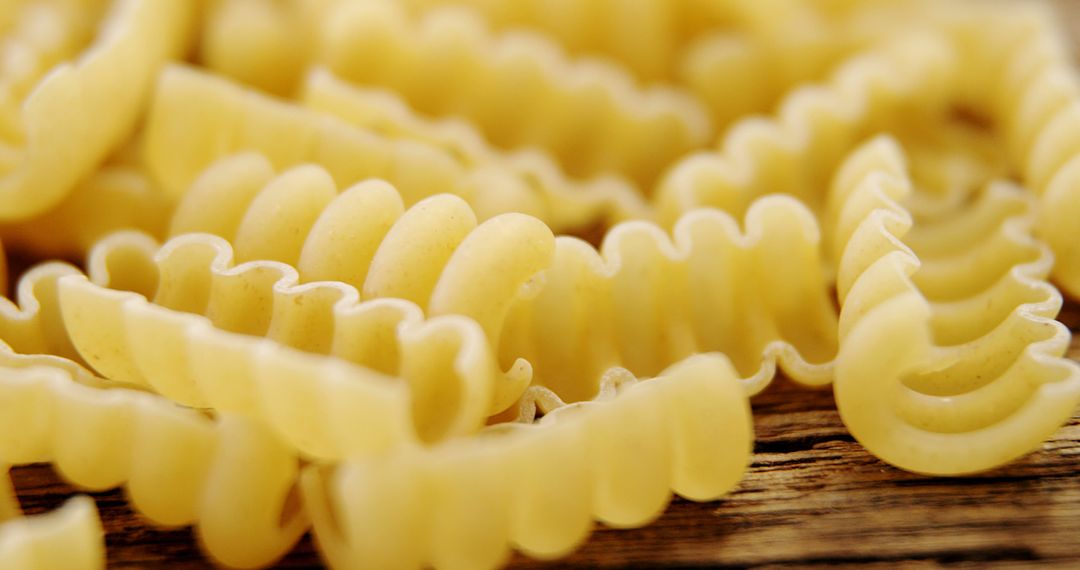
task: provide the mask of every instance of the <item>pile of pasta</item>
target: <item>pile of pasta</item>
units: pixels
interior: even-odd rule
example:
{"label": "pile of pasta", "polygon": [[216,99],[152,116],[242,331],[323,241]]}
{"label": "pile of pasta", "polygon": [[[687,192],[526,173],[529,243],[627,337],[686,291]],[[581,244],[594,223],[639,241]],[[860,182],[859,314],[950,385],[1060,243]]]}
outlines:
{"label": "pile of pasta", "polygon": [[[597,523],[619,528],[648,525],[673,497],[717,501],[737,486],[751,459],[754,436],[749,401],[780,374],[807,387],[831,386],[842,421],[862,447],[897,468],[930,475],[961,475],[995,468],[1033,451],[1073,415],[1080,401],[1080,365],[1066,358],[1071,332],[1056,319],[1066,296],[1080,299],[1080,79],[1053,11],[1042,3],[920,0],[17,0],[0,5],[0,237],[13,260],[9,298],[0,301],[0,465],[50,464],[65,481],[89,492],[123,487],[132,508],[157,525],[192,527],[207,557],[230,568],[270,566],[310,531],[325,562],[334,567],[497,567],[515,550],[543,560],[568,555]],[[105,564],[104,534],[92,499],[79,495],[55,512],[23,518],[7,478],[0,487],[0,568],[99,568]]]}

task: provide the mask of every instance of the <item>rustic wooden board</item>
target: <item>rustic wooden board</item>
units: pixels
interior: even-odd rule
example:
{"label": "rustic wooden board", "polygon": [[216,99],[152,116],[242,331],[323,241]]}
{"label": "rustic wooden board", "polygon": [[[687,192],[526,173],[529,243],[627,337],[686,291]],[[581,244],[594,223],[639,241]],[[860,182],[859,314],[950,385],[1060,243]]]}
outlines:
{"label": "rustic wooden board", "polygon": [[[976,477],[945,479],[912,475],[885,465],[865,452],[848,434],[839,419],[829,390],[809,391],[780,380],[753,402],[757,440],[753,465],[735,493],[718,502],[699,504],[677,499],[657,521],[646,528],[631,530],[597,529],[587,543],[570,557],[550,564],[515,556],[512,567],[683,566],[831,566],[854,564],[866,566],[925,565],[1027,567],[1036,562],[1080,568],[1080,549],[1075,545],[1080,533],[1080,413],[1038,451],[1011,465]],[[110,568],[196,568],[210,565],[198,550],[190,529],[160,529],[129,510],[121,490],[95,494],[106,531]],[[61,482],[47,466],[18,467],[12,477],[27,513],[50,511],[76,491]],[[279,566],[310,567],[321,563],[308,537]],[[1080,1],[1058,0],[1074,31],[1080,28]],[[1069,306],[1061,317],[1074,331],[1080,331],[1080,306]],[[1069,357],[1080,360],[1080,340],[1074,339]]]}

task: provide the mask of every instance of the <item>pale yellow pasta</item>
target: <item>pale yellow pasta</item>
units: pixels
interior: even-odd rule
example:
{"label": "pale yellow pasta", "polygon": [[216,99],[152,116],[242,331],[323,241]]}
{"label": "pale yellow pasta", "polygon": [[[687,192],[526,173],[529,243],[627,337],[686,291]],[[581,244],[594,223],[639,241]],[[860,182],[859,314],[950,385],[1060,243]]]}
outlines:
{"label": "pale yellow pasta", "polygon": [[675,76],[681,58],[695,41],[704,38],[725,38],[746,44],[761,43],[752,47],[766,57],[777,52],[796,57],[806,57],[806,54],[795,54],[794,46],[807,47],[814,44],[805,40],[837,35],[835,30],[825,24],[839,24],[873,9],[879,11],[897,2],[893,0],[852,2],[785,0],[758,0],[751,2],[736,0],[643,0],[632,2],[617,0],[525,0],[508,1],[475,0],[406,0],[403,4],[414,10],[426,10],[445,5],[466,6],[480,13],[491,26],[500,30],[527,28],[542,32],[572,53],[603,55],[619,62],[646,80],[670,79]]}
{"label": "pale yellow pasta", "polygon": [[[505,151],[493,147],[471,123],[453,119],[432,120],[416,114],[398,94],[391,91],[352,85],[337,78],[328,70],[317,68],[307,76],[301,99],[305,106],[336,115],[354,125],[379,132],[391,137],[417,140],[445,149],[471,168],[500,164],[537,188],[546,202],[546,222],[556,230],[586,228],[598,222],[611,224],[626,219],[648,219],[653,215],[639,188],[622,178],[610,175],[581,181],[567,176],[549,154],[536,148]],[[507,193],[489,192],[470,201],[479,218],[485,219],[495,214],[514,210],[515,204]]]}
{"label": "pale yellow pasta", "polygon": [[339,76],[358,83],[395,89],[419,111],[436,116],[465,115],[495,144],[509,148],[535,144],[553,153],[571,175],[585,176],[603,172],[617,172],[647,187],[676,157],[707,142],[712,132],[707,113],[694,99],[677,90],[657,87],[641,89],[618,68],[602,61],[569,59],[544,37],[516,32],[494,37],[475,16],[463,10],[437,10],[412,19],[395,3],[376,0],[361,2],[344,2],[327,16],[320,59]]}
{"label": "pale yellow pasta", "polygon": [[0,368],[0,462],[16,465],[46,461],[52,463],[63,478],[83,488],[101,490],[123,485],[133,506],[153,521],[166,525],[195,524],[200,543],[216,560],[236,568],[268,565],[289,550],[306,530],[309,520],[299,506],[293,487],[299,467],[296,455],[258,423],[227,414],[214,421],[198,412],[182,408],[151,394],[123,389],[100,389],[76,383],[66,372],[56,367]]}
{"label": "pale yellow pasta", "polygon": [[371,131],[354,127],[340,119],[277,100],[231,82],[190,68],[171,66],[161,74],[148,119],[143,148],[148,170],[169,196],[179,199],[206,168],[223,157],[247,150],[265,155],[277,169],[310,162],[326,168],[340,188],[371,177],[393,182],[409,205],[426,197],[443,192],[459,195],[469,202],[494,213],[509,211],[529,213],[547,221],[552,216],[543,192],[512,171],[496,166],[470,169],[443,149],[417,141],[383,136]]}
{"label": "pale yellow pasta", "polygon": [[291,96],[301,81],[306,68],[316,55],[321,23],[327,11],[342,0],[280,0],[269,2],[262,0],[206,0],[198,47],[198,58],[201,63],[214,72],[246,83],[266,92],[284,96]]}
{"label": "pale yellow pasta", "polygon": [[[352,2],[327,1],[253,2],[242,0],[220,0],[209,12],[203,46],[211,69],[278,93],[290,94],[304,62],[322,62],[344,77],[399,89],[403,97],[422,112],[439,115],[459,114],[468,116],[494,142],[507,148],[535,144],[549,149],[574,175],[591,175],[607,171],[622,173],[639,182],[647,182],[682,152],[705,143],[710,133],[708,116],[703,107],[680,90],[662,87],[639,88],[624,70],[612,62],[571,59],[545,37],[518,31],[497,37],[487,31],[477,15],[461,9],[438,9],[429,14],[413,15],[395,3],[368,0]],[[225,41],[250,29],[247,41]],[[255,51],[252,46],[276,46]]]}
{"label": "pale yellow pasta", "polygon": [[835,345],[836,318],[822,274],[818,230],[811,212],[791,198],[772,197],[755,204],[747,215],[745,233],[729,214],[698,210],[679,221],[671,239],[655,225],[642,222],[621,223],[608,233],[599,251],[578,238],[554,237],[536,220],[517,214],[503,214],[478,225],[466,202],[451,195],[433,196],[406,210],[394,188],[380,182],[365,182],[338,194],[327,175],[313,166],[298,167],[275,177],[266,159],[242,154],[211,167],[182,201],[173,220],[171,233],[210,232],[233,243],[238,261],[270,259],[296,265],[302,281],[337,280],[357,287],[364,299],[397,298],[414,302],[430,315],[461,314],[476,319],[505,364],[525,357],[534,367],[534,381],[549,386],[570,400],[588,399],[596,392],[596,382],[609,367],[624,366],[636,374],[650,376],[695,352],[721,350],[731,355],[751,391],[761,390],[774,376],[777,362],[796,380],[813,384],[828,382]]}
{"label": "pale yellow pasta", "polygon": [[958,60],[954,49],[945,36],[928,33],[902,36],[843,64],[825,85],[799,87],[784,100],[775,119],[750,118],[735,125],[726,134],[720,151],[686,156],[667,173],[658,188],[657,203],[659,218],[668,226],[684,212],[700,207],[717,207],[737,214],[744,211],[758,196],[779,190],[801,198],[817,211],[822,198],[820,188],[824,188],[840,160],[865,137],[898,124],[938,118],[951,94]]}
{"label": "pale yellow pasta", "polygon": [[105,166],[77,184],[66,199],[55,207],[31,218],[12,224],[0,225],[0,235],[12,248],[24,253],[31,252],[36,256],[58,258],[82,258],[98,240],[120,229],[136,229],[159,237],[163,236],[173,204],[140,169],[128,166]]}
{"label": "pale yellow pasta", "polygon": [[[451,314],[425,320],[420,309],[408,301],[392,299],[361,303],[356,289],[341,282],[299,283],[296,271],[285,264],[263,261],[234,265],[232,248],[220,238],[195,233],[172,240],[160,249],[145,236],[118,234],[95,248],[89,263],[89,278],[76,274],[60,280],[59,291],[64,325],[76,349],[96,371],[113,380],[146,387],[185,404],[262,418],[282,439],[311,457],[330,459],[385,450],[405,442],[434,441],[477,430],[488,416],[511,406],[528,384],[531,372],[526,361],[513,362],[505,374],[498,366],[482,328],[473,320]],[[449,313],[468,313],[471,306],[489,310],[478,291],[452,286],[443,297]],[[113,281],[146,283],[139,292],[117,290],[101,285]],[[450,281],[471,278],[467,258]],[[491,280],[513,278],[505,275],[490,275]]]}
{"label": "pale yellow pasta", "polygon": [[105,552],[102,529],[93,499],[86,496],[79,496],[71,499],[58,509],[47,514],[21,518],[19,505],[10,488],[10,479],[5,467],[0,486],[0,570],[50,570],[60,568],[75,570],[95,570],[105,568]]}
{"label": "pale yellow pasta", "polygon": [[57,282],[62,276],[80,273],[77,268],[63,262],[50,262],[33,267],[21,277],[15,287],[15,303],[5,297],[0,298],[0,341],[22,354],[51,355],[81,362],[65,331],[57,296]]}
{"label": "pale yellow pasta", "polygon": [[179,53],[186,42],[193,4],[188,2],[163,2],[152,0],[122,0],[111,5],[101,25],[101,34],[73,63],[60,63],[45,75],[24,98],[0,102],[19,108],[20,118],[0,144],[0,220],[12,221],[34,216],[59,203],[83,177],[89,174],[130,135],[151,86],[154,74],[166,59]]}
{"label": "pale yellow pasta", "polygon": [[1012,189],[990,188],[990,205],[965,212],[921,240],[920,246],[936,254],[926,261],[903,242],[913,220],[900,203],[911,189],[896,148],[881,142],[869,145],[847,163],[835,182],[831,198],[837,222],[834,237],[842,251],[837,288],[841,299],[840,346],[834,388],[841,417],[855,438],[880,458],[910,471],[952,476],[993,468],[1032,450],[1071,416],[1080,400],[1080,367],[1063,357],[1069,345],[1069,330],[1053,319],[1061,307],[1061,295],[1045,281],[1051,263],[1048,249],[1030,237],[1033,214]]}
{"label": "pale yellow pasta", "polygon": [[706,501],[720,497],[736,485],[748,463],[752,445],[752,427],[746,398],[732,367],[722,356],[696,356],[669,369],[659,378],[638,383],[628,371],[610,370],[595,400],[566,406],[548,391],[525,399],[523,422],[531,422],[536,399],[549,406],[539,424],[517,423],[495,425],[472,438],[448,442],[429,449],[403,447],[388,455],[352,460],[332,469],[313,467],[304,473],[304,494],[325,559],[334,567],[412,568],[427,565],[443,568],[489,568],[505,562],[511,545],[535,557],[550,558],[566,554],[586,538],[595,518],[614,528],[646,525],[663,511],[673,491],[691,500]]}
{"label": "pale yellow pasta", "polygon": [[957,35],[970,63],[964,83],[970,91],[966,100],[990,118],[1000,138],[1010,151],[1011,160],[1025,186],[1041,197],[1038,233],[1053,248],[1056,259],[1054,278],[1072,297],[1080,297],[1080,241],[1077,237],[1077,221],[1080,217],[1080,194],[1076,190],[1080,175],[1080,86],[1071,51],[1053,15],[1040,6],[1009,6],[969,14],[960,11]]}

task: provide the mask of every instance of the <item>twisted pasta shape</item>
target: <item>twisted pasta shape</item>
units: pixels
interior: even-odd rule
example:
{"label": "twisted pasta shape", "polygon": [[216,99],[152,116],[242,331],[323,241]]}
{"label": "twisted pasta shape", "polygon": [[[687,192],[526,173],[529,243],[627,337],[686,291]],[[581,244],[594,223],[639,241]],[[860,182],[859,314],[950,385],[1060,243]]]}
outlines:
{"label": "twisted pasta shape", "polygon": [[[708,114],[700,104],[675,88],[639,88],[621,68],[608,62],[570,59],[544,37],[517,32],[494,38],[474,15],[462,10],[443,10],[413,18],[401,6],[376,0],[356,2],[312,2],[254,3],[244,0],[224,0],[211,9],[205,46],[211,66],[225,74],[283,94],[291,94],[304,64],[325,64],[342,77],[371,85],[399,88],[403,97],[421,112],[437,115],[458,114],[467,116],[499,147],[541,146],[552,152],[572,175],[582,176],[608,172],[624,174],[637,182],[649,181],[683,151],[702,145],[710,135]],[[470,81],[449,80],[464,67],[468,68]],[[251,31],[248,43],[234,41],[240,30]],[[283,59],[273,55],[282,49],[273,45],[291,46]],[[252,49],[256,46],[272,46],[266,51]],[[502,92],[514,97],[500,100]]]}
{"label": "twisted pasta shape", "polygon": [[126,165],[105,166],[76,185],[62,202],[52,209],[31,218],[15,223],[0,226],[0,235],[13,249],[38,256],[52,258],[80,258],[85,256],[96,242],[119,229],[136,229],[161,238],[167,228],[169,217],[174,206],[138,167]]}
{"label": "twisted pasta shape", "polygon": [[25,518],[21,518],[19,505],[12,492],[9,476],[6,469],[0,484],[0,570],[26,570],[64,568],[75,570],[97,570],[105,567],[105,556],[101,525],[93,499],[86,496],[80,496],[70,499],[60,508],[48,514]]}
{"label": "twisted pasta shape", "polygon": [[940,265],[930,270],[903,241],[913,220],[899,202],[911,189],[897,148],[879,140],[850,160],[834,185],[832,198],[837,221],[834,237],[842,252],[837,286],[841,299],[840,344],[834,389],[840,415],[855,438],[879,458],[905,469],[928,474],[955,475],[993,468],[1030,451],[1069,418],[1080,401],[1080,368],[1063,357],[1070,341],[1068,330],[1054,319],[1061,305],[1061,295],[1044,280],[1052,263],[1048,249],[1030,237],[1033,214],[1029,203],[1018,212],[1006,202],[1019,195],[1003,186],[989,192],[989,206],[976,208],[920,239],[920,246],[932,252]]}
{"label": "twisted pasta shape", "polygon": [[[973,63],[969,82],[975,82],[982,88],[971,96],[978,108],[990,114],[1025,185],[1041,197],[1039,234],[1053,249],[1056,260],[1054,278],[1072,297],[1080,297],[1080,242],[1076,238],[1076,220],[1080,218],[1080,194],[1075,190],[1080,178],[1080,86],[1068,46],[1050,13],[1028,6],[1012,6],[1008,9],[965,17],[958,33]],[[973,32],[965,27],[977,27],[980,32]]]}
{"label": "twisted pasta shape", "polygon": [[[471,123],[451,119],[433,120],[420,116],[395,92],[352,85],[339,79],[326,69],[318,68],[308,75],[300,98],[305,106],[337,116],[356,126],[377,131],[390,137],[416,140],[445,149],[471,168],[502,166],[535,187],[545,202],[543,219],[556,230],[586,228],[598,222],[614,223],[626,219],[649,219],[653,214],[639,188],[619,177],[605,176],[583,181],[568,177],[548,154],[539,149],[526,149],[509,152],[492,147]],[[507,200],[504,192],[498,195],[491,193],[494,203],[470,202],[480,219],[485,219],[496,214],[514,210],[514,203]]]}
{"label": "twisted pasta shape", "polygon": [[[538,221],[516,214],[503,214],[479,225],[463,200],[447,195],[431,197],[404,211],[396,191],[383,183],[364,182],[337,195],[326,173],[306,165],[274,177],[265,159],[243,154],[218,164],[205,174],[181,203],[171,226],[174,236],[190,232],[211,232],[235,244],[237,260],[272,259],[295,265],[304,281],[337,280],[357,287],[365,299],[399,298],[414,302],[430,315],[461,314],[476,319],[505,364],[525,357],[535,370],[534,379],[574,401],[594,396],[597,380],[609,367],[624,366],[639,375],[652,375],[698,351],[723,350],[732,356],[752,392],[762,389],[774,375],[777,360],[797,380],[818,385],[829,380],[829,360],[835,352],[835,316],[821,270],[817,226],[810,211],[791,198],[770,197],[751,207],[744,234],[728,214],[705,211],[690,213],[677,224],[673,241],[656,226],[643,222],[621,223],[608,233],[600,252],[577,238],[554,237]],[[464,291],[485,291],[466,300]],[[773,262],[783,257],[783,269]]]}
{"label": "twisted pasta shape", "polygon": [[[0,366],[0,434],[0,460],[13,465],[50,461],[65,479],[82,487],[99,490],[124,485],[132,505],[151,520],[164,525],[195,524],[201,545],[220,562],[237,568],[266,565],[290,550],[309,524],[292,491],[298,470],[296,456],[259,424],[236,416],[222,415],[216,421],[152,395],[131,390],[93,388],[74,382],[66,372],[56,367],[30,367],[22,370]],[[86,533],[88,524],[75,519],[73,532]],[[2,357],[5,361],[20,358],[5,351]]]}
{"label": "twisted pasta shape", "polygon": [[102,33],[75,63],[55,66],[22,100],[4,102],[17,105],[21,115],[15,133],[4,137],[0,167],[0,220],[13,221],[34,216],[59,203],[79,180],[88,175],[132,130],[142,108],[142,102],[151,87],[151,79],[166,59],[179,53],[187,39],[187,30],[193,6],[188,2],[161,2],[153,0],[123,0],[114,6],[102,24]]}
{"label": "twisted pasta shape", "polygon": [[467,117],[497,145],[507,147],[535,145],[549,150],[572,175],[586,176],[604,172],[618,172],[646,187],[678,156],[705,143],[711,134],[707,112],[693,99],[673,89],[655,87],[641,90],[620,69],[605,62],[569,59],[545,37],[514,32],[494,37],[474,14],[460,10],[435,10],[413,19],[397,4],[377,1],[340,3],[328,16],[323,32],[322,61],[339,76],[351,81],[395,89],[419,111],[433,115],[457,114]]}
{"label": "twisted pasta shape", "polygon": [[825,85],[798,88],[783,101],[776,119],[749,118],[737,124],[725,135],[722,151],[690,155],[672,167],[660,183],[655,200],[662,223],[670,225],[683,213],[705,205],[736,213],[742,212],[758,197],[779,188],[803,200],[817,211],[822,201],[822,192],[837,165],[858,143],[879,130],[889,130],[897,123],[917,122],[912,116],[926,118],[928,123],[940,115],[952,91],[958,62],[955,49],[943,34],[928,33],[904,35],[843,64]]}
{"label": "twisted pasta shape", "polygon": [[[753,437],[747,401],[733,369],[723,356],[701,355],[673,366],[657,379],[638,382],[626,370],[611,370],[595,400],[566,406],[549,393],[539,401],[552,403],[539,423],[496,424],[472,438],[448,442],[432,448],[402,448],[389,455],[350,460],[334,468],[311,467],[303,475],[304,496],[314,524],[315,535],[328,562],[335,567],[397,567],[494,568],[506,559],[509,543],[531,555],[547,558],[566,554],[587,537],[593,517],[615,527],[641,526],[662,513],[672,491],[695,501],[715,500],[735,486],[748,462]],[[535,405],[532,397],[522,404]]]}
{"label": "twisted pasta shape", "polygon": [[[159,249],[145,236],[119,234],[97,246],[90,257],[90,278],[73,274],[59,280],[59,294],[64,324],[75,348],[95,370],[116,381],[148,387],[180,403],[262,418],[282,439],[309,456],[330,459],[388,449],[403,442],[434,441],[477,430],[488,416],[510,406],[529,383],[530,370],[527,362],[515,362],[505,374],[499,368],[481,328],[472,320],[450,314],[425,320],[418,306],[398,298],[361,303],[356,289],[340,282],[300,284],[295,269],[285,264],[261,261],[234,265],[232,248],[222,239],[198,233],[175,238]],[[467,259],[443,296],[448,307],[491,309],[471,289],[453,285],[472,276]],[[110,289],[100,284],[115,280],[114,273],[147,285],[138,293]]]}
{"label": "twisted pasta shape", "polygon": [[[408,205],[440,192],[459,195],[479,211],[489,214],[509,212],[529,213],[549,222],[557,218],[551,208],[566,205],[561,196],[546,196],[546,186],[535,187],[526,171],[516,172],[494,163],[469,168],[443,149],[418,141],[384,136],[352,126],[329,115],[272,99],[265,95],[193,69],[171,65],[162,72],[148,118],[143,151],[149,172],[171,198],[180,198],[206,168],[222,158],[243,151],[255,151],[266,156],[278,169],[309,162],[325,167],[340,188],[368,178],[381,178],[396,185]],[[586,195],[581,211],[558,215],[558,220],[581,225],[604,212]]]}

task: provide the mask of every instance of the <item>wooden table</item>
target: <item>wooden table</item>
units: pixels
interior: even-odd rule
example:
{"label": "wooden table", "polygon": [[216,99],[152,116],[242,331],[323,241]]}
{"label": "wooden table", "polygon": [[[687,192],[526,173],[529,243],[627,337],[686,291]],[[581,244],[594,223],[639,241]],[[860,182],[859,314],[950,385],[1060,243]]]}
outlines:
{"label": "wooden table", "polygon": [[[652,566],[832,566],[855,563],[866,566],[925,565],[1027,567],[1036,562],[1080,568],[1080,413],[1036,452],[1006,467],[975,477],[944,479],[910,474],[885,465],[864,451],[849,435],[838,418],[830,390],[808,391],[781,379],[753,402],[757,442],[752,468],[737,490],[721,501],[703,504],[676,499],[661,518],[648,527],[634,530],[596,529],[589,542],[569,558],[546,564],[516,555],[513,567]],[[150,525],[129,510],[121,490],[95,494],[105,528],[110,567],[201,568],[209,564],[196,547],[190,529],[160,529]],[[12,476],[27,514],[54,509],[76,491],[59,481],[48,466],[16,468]],[[308,568],[321,562],[307,537],[279,566]],[[1058,0],[1074,30],[1080,28],[1080,0]],[[1061,319],[1080,333],[1080,306],[1068,306]],[[1080,360],[1080,339],[1074,339],[1069,357]]]}

